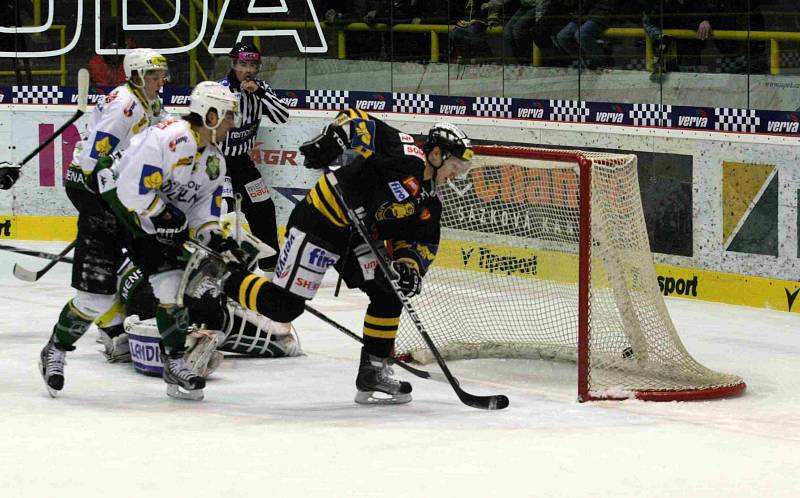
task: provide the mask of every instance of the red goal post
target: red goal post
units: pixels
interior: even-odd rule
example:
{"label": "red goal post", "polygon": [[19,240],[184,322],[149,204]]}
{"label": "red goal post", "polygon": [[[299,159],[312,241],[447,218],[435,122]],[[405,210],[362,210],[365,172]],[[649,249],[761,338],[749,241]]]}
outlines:
{"label": "red goal post", "polygon": [[[745,389],[745,383],[737,376],[715,372],[701,365],[687,352],[671,320],[658,287],[641,204],[635,155],[501,146],[478,146],[470,174],[439,189],[443,205],[442,240],[436,260],[425,278],[422,294],[416,298],[417,309],[443,355],[450,359],[479,358],[526,358],[577,362],[579,400],[635,398],[658,401],[706,399],[736,395]],[[403,316],[396,346],[397,353],[427,363],[430,354]]]}

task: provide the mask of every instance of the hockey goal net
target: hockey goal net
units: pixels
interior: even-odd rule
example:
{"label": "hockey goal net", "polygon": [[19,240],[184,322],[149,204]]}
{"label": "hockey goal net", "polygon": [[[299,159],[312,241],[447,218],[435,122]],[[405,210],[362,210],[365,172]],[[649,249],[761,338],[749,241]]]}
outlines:
{"label": "hockey goal net", "polygon": [[[493,146],[477,147],[473,167],[465,179],[457,179],[439,190],[443,204],[442,241],[434,264],[426,277],[416,310],[445,358],[526,358],[577,362],[579,400],[636,398],[650,400],[708,399],[738,394],[746,388],[741,378],[707,369],[686,352],[659,291],[642,210],[635,155]],[[407,316],[403,315],[395,352],[425,363],[434,359]]]}

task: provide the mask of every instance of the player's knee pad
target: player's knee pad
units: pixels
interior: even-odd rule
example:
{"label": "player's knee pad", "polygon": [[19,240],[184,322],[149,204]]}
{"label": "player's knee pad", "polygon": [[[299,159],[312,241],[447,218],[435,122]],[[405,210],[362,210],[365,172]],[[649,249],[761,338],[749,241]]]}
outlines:
{"label": "player's knee pad", "polygon": [[113,294],[109,295],[92,293],[78,290],[72,301],[73,307],[82,314],[93,319],[97,318],[112,307],[115,302],[115,297]]}
{"label": "player's knee pad", "polygon": [[171,270],[150,275],[149,279],[154,295],[160,304],[165,305],[177,303],[177,297],[183,273],[183,270]]}
{"label": "player's knee pad", "polygon": [[332,266],[339,260],[340,256],[332,249],[332,245],[313,235],[293,226],[289,230],[279,256],[273,281],[275,285],[284,289],[290,293],[305,299],[313,299],[328,268]]}

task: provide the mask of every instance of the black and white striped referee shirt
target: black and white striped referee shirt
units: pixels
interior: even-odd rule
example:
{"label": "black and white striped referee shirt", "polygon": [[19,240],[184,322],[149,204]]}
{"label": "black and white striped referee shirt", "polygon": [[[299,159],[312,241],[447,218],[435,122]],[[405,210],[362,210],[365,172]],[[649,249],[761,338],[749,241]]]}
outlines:
{"label": "black and white striped referee shirt", "polygon": [[287,122],[289,115],[288,107],[277,96],[268,84],[264,81],[259,79],[254,80],[260,88],[253,93],[241,92],[239,88],[239,81],[234,77],[230,75],[218,82],[227,87],[239,97],[239,107],[243,117],[242,127],[231,129],[227,134],[222,150],[225,156],[234,156],[248,153],[254,145],[261,119],[265,116],[274,124],[281,124]]}

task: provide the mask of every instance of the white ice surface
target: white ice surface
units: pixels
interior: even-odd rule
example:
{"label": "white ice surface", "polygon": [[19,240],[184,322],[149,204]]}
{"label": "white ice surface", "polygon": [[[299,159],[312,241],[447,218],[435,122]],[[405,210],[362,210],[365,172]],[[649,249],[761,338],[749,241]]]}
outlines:
{"label": "white ice surface", "polygon": [[[708,367],[741,375],[749,385],[745,396],[722,401],[682,403],[610,402],[578,404],[575,399],[574,367],[534,362],[491,360],[450,363],[465,390],[479,394],[506,393],[512,402],[506,411],[484,412],[460,404],[448,385],[399,374],[414,385],[414,402],[404,406],[366,407],[352,403],[359,344],[307,314],[296,321],[307,357],[273,360],[228,358],[208,383],[205,400],[196,404],[167,398],[163,381],[136,374],[130,364],[105,364],[92,329],[68,356],[65,389],[57,399],[49,398],[37,370],[38,355],[63,304],[70,298],[69,265],[61,264],[35,284],[18,281],[10,273],[14,262],[38,270],[48,261],[0,251],[0,497],[151,497],[356,496],[473,497],[520,496],[553,497],[795,497],[800,496],[800,329],[797,314],[670,299],[668,306],[689,351]],[[329,284],[312,305],[358,332],[366,302],[358,292],[346,291],[336,300]],[[57,252],[65,244],[10,241],[14,245]]]}

